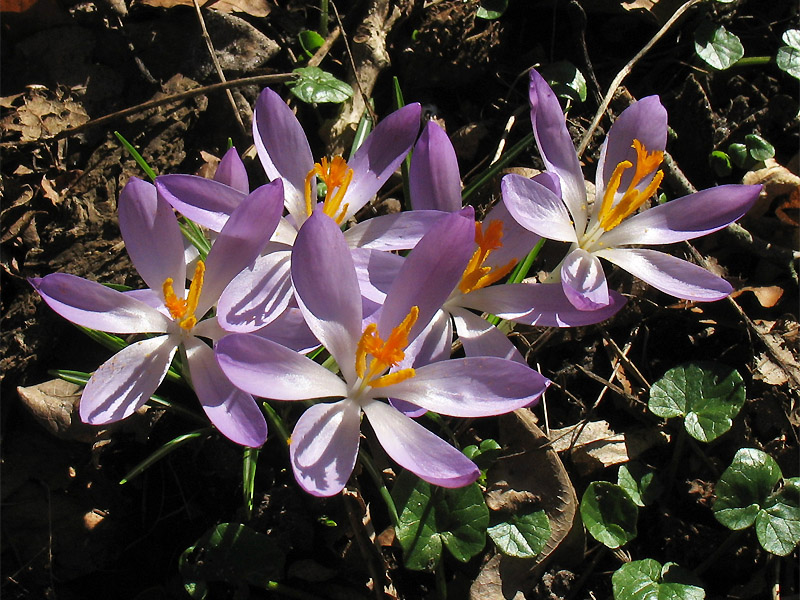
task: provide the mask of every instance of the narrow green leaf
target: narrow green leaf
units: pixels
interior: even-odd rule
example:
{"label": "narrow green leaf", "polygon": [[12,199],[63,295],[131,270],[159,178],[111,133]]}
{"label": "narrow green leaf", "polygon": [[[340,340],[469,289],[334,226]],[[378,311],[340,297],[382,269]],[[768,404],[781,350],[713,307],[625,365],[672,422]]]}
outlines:
{"label": "narrow green leaf", "polygon": [[243,457],[243,471],[242,475],[243,491],[245,510],[248,516],[251,515],[254,507],[255,485],[255,478],[257,467],[257,463],[260,449],[256,448],[244,448]]}
{"label": "narrow green leaf", "polygon": [[132,156],[140,167],[146,174],[151,181],[155,180],[156,176],[155,172],[141,155],[125,137],[117,131],[114,131],[114,134],[123,146]]}
{"label": "narrow green leaf", "polygon": [[183,445],[192,440],[208,434],[213,429],[209,428],[205,428],[181,435],[173,439],[166,443],[138,464],[123,477],[119,484],[123,485],[140,474],[155,463]]}
{"label": "narrow green leaf", "polygon": [[289,84],[291,93],[301,100],[310,104],[319,103],[341,103],[353,96],[353,90],[349,85],[317,67],[303,67],[292,70],[299,77]]}
{"label": "narrow green leaf", "polygon": [[705,442],[712,441],[729,430],[732,425],[732,419],[740,412],[745,400],[744,382],[738,372],[717,363],[707,362],[697,362],[678,366],[666,372],[663,377],[654,383],[650,391],[648,407],[656,415],[663,418],[684,417],[684,425],[688,433],[694,438]]}
{"label": "narrow green leaf", "polygon": [[595,539],[610,548],[617,548],[637,537],[637,528],[638,508],[621,486],[605,481],[593,481],[588,487],[581,500],[580,507],[581,516],[588,531]]}
{"label": "narrow green leaf", "polygon": [[732,530],[744,529],[753,524],[759,511],[766,501],[775,485],[781,480],[782,474],[779,466],[772,457],[760,450],[745,447],[737,452],[731,464],[722,474],[715,488],[716,500],[712,507],[716,520]]}
{"label": "narrow green leaf", "polygon": [[512,514],[508,520],[488,528],[487,533],[501,552],[507,555],[519,558],[533,558],[544,549],[551,532],[549,521],[544,510],[534,512],[522,515]]}
{"label": "narrow green leaf", "polygon": [[744,49],[740,40],[735,34],[729,32],[722,26],[716,26],[710,22],[705,22],[695,33],[695,49],[699,57],[712,67],[719,70],[727,69],[744,56]]}
{"label": "narrow green leaf", "polygon": [[466,562],[481,551],[485,544],[485,536],[489,521],[489,514],[480,489],[476,484],[454,489],[439,488],[421,480],[410,472],[404,471],[398,478],[392,491],[392,495],[399,514],[396,532],[404,553],[404,562],[406,567],[413,570],[429,570],[435,568],[440,559],[443,545],[459,561]]}

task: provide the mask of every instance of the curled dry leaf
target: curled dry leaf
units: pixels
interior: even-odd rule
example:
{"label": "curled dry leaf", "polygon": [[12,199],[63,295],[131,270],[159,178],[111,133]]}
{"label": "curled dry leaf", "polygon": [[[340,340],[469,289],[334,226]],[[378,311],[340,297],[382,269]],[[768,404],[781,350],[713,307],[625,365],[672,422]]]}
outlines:
{"label": "curled dry leaf", "polygon": [[95,440],[99,428],[82,423],[78,414],[78,408],[82,387],[60,379],[55,379],[28,387],[18,387],[17,391],[22,402],[45,429],[60,439],[90,442]]}
{"label": "curled dry leaf", "polygon": [[747,286],[734,291],[731,295],[732,298],[736,298],[743,293],[748,291],[753,293],[762,307],[769,308],[775,306],[783,295],[784,291],[780,286],[763,286],[759,287]]}
{"label": "curled dry leaf", "polygon": [[760,169],[746,173],[742,180],[742,184],[759,184],[763,187],[758,203],[748,212],[750,216],[761,216],[768,211],[776,198],[786,195],[797,195],[800,188],[800,177],[772,158],[764,161],[764,167]]}
{"label": "curled dry leaf", "polygon": [[[199,2],[201,7],[208,8],[212,8],[222,13],[243,12],[254,17],[266,17],[272,11],[272,5],[266,0],[225,0],[213,1],[203,0]],[[141,4],[162,8],[172,8],[176,6],[194,6],[193,0],[141,0]]]}
{"label": "curled dry leaf", "polygon": [[757,330],[772,342],[773,357],[768,353],[762,353],[756,358],[753,377],[770,385],[782,385],[788,382],[791,376],[800,377],[800,364],[792,350],[790,340],[797,340],[798,334],[798,324],[794,322],[785,322],[758,320],[753,322]]}
{"label": "curled dry leaf", "polygon": [[470,600],[509,599],[522,598],[524,593],[530,590],[549,559],[556,554],[565,562],[571,557],[579,561],[583,556],[585,542],[583,530],[580,526],[577,497],[568,475],[556,451],[549,447],[549,440],[537,426],[535,416],[528,409],[520,409],[500,418],[500,442],[504,449],[503,454],[487,474],[487,504],[492,510],[510,514],[524,510],[544,510],[550,523],[551,533],[543,551],[533,559],[519,559],[497,554],[489,558],[470,589]]}
{"label": "curled dry leaf", "polygon": [[22,100],[22,104],[0,121],[5,137],[18,133],[22,142],[31,141],[53,136],[64,130],[76,127],[88,121],[89,117],[81,104],[71,99],[59,90],[56,94],[40,86],[35,88],[31,88],[22,96],[13,100]]}
{"label": "curled dry leaf", "polygon": [[633,429],[626,433],[615,433],[607,421],[596,421],[585,423],[580,423],[567,428],[551,430],[550,437],[553,441],[552,448],[559,453],[569,451],[571,459],[582,475],[614,465],[628,462],[655,445],[669,442],[669,435],[655,428],[643,428]]}

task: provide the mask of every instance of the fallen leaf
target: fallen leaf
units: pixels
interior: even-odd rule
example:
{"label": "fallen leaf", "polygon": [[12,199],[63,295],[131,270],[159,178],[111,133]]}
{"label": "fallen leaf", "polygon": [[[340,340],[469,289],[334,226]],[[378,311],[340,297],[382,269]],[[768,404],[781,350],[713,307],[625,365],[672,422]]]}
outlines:
{"label": "fallen leaf", "polygon": [[[243,12],[255,17],[266,17],[272,11],[272,5],[266,0],[207,0],[199,2],[200,6],[204,8],[212,8],[222,13]],[[163,8],[172,8],[176,6],[194,6],[193,0],[141,0],[140,3],[149,6]]]}
{"label": "fallen leaf", "polygon": [[20,141],[31,141],[53,136],[64,130],[78,126],[88,121],[89,117],[82,105],[66,96],[59,98],[56,93],[42,86],[30,87],[23,97],[23,104],[4,117],[0,123],[6,132],[16,132],[20,134]]}
{"label": "fallen leaf", "polygon": [[760,333],[770,340],[774,359],[769,353],[761,353],[756,361],[753,375],[754,379],[761,380],[770,385],[782,385],[788,382],[792,373],[796,378],[800,377],[800,364],[794,354],[787,346],[790,337],[796,340],[796,335],[798,328],[798,324],[793,322],[787,322],[755,320],[754,325]]}
{"label": "fallen leaf", "polygon": [[82,423],[78,414],[78,406],[82,387],[60,379],[54,379],[29,387],[18,387],[17,391],[21,400],[39,422],[51,433],[61,439],[91,442],[96,438],[99,428]]}
{"label": "fallen leaf", "polygon": [[769,308],[775,306],[782,296],[785,290],[778,286],[769,286],[757,287],[747,286],[734,291],[731,295],[733,299],[745,292],[752,292],[756,297],[762,307]]}
{"label": "fallen leaf", "polygon": [[743,184],[763,186],[759,199],[752,209],[747,214],[752,217],[760,217],[769,210],[775,198],[786,195],[797,194],[800,186],[800,177],[772,158],[764,161],[764,167],[755,171],[751,171],[745,174],[742,180]]}

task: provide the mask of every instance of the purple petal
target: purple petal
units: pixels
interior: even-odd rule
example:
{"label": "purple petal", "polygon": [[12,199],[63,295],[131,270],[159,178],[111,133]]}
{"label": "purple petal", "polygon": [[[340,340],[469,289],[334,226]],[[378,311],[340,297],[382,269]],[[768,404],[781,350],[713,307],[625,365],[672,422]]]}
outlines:
{"label": "purple petal", "polygon": [[[305,134],[299,122],[292,111],[277,93],[266,87],[259,96],[254,109],[253,122],[254,141],[260,159],[268,178],[272,180],[279,178],[284,179],[286,208],[299,224],[306,218],[304,184],[306,175],[314,168],[314,160]],[[316,185],[312,180],[312,197],[316,197]]]}
{"label": "purple petal", "polygon": [[156,180],[156,187],[160,196],[166,200],[173,208],[194,222],[215,232],[221,231],[231,214],[245,198],[247,194],[220,182],[192,175],[176,174],[158,176]]}
{"label": "purple petal", "polygon": [[428,324],[411,342],[405,349],[405,356],[396,369],[417,367],[449,358],[452,351],[453,335],[453,329],[450,314],[447,309],[439,309]]}
{"label": "purple petal", "polygon": [[378,321],[378,330],[383,339],[406,317],[413,306],[417,306],[419,310],[418,320],[408,336],[411,340],[424,328],[458,284],[474,250],[475,223],[472,211],[469,207],[461,211],[447,215],[429,231],[409,254],[388,293]]}
{"label": "purple petal", "polygon": [[357,275],[362,296],[379,305],[383,304],[387,293],[401,268],[404,263],[404,258],[396,254],[375,250],[358,248],[351,251]]}
{"label": "purple petal", "polygon": [[595,254],[606,259],[622,268],[661,291],[679,298],[696,301],[714,301],[727,297],[733,289],[727,281],[698,266],[678,258],[653,250],[624,248],[626,249],[606,249]]}
{"label": "purple petal", "polygon": [[503,225],[502,247],[493,251],[488,257],[484,264],[491,267],[498,267],[506,265],[511,260],[523,260],[540,239],[541,237],[522,227],[510,214],[504,202],[498,202],[489,212],[483,221],[484,229],[493,221],[500,221]]}
{"label": "purple petal", "polygon": [[250,193],[249,184],[249,180],[245,166],[238,154],[235,147],[231,147],[222,158],[218,166],[214,176],[214,180],[229,186],[246,195]]}
{"label": "purple petal", "polygon": [[268,339],[302,354],[306,353],[320,345],[318,341],[309,328],[299,308],[290,307],[274,320],[264,327],[255,332],[254,335]]}
{"label": "purple petal", "polygon": [[177,340],[169,336],[160,336],[137,342],[121,350],[98,368],[89,380],[82,394],[79,411],[82,420],[86,423],[100,425],[121,420],[129,416],[145,403],[155,392],[166,374],[178,345]]}
{"label": "purple petal", "polygon": [[361,328],[362,315],[361,304],[361,295],[352,256],[341,231],[335,222],[320,211],[316,211],[306,221],[299,232],[293,248],[291,270],[292,280],[299,306],[302,311],[311,330],[336,359],[346,380],[355,381],[355,350],[362,333]]}
{"label": "purple petal", "polygon": [[742,217],[752,206],[759,197],[761,185],[724,185],[695,193],[651,208],[622,222],[619,226],[604,234],[600,240],[603,245],[610,247],[628,244],[640,244],[644,245],[672,243],[696,238],[719,230]]}
{"label": "purple petal", "polygon": [[550,383],[547,379],[524,364],[496,357],[468,357],[429,364],[416,369],[414,376],[399,383],[373,389],[373,396],[376,392],[413,403],[432,411],[456,417],[479,417],[503,414],[531,404],[538,399]]}
{"label": "purple petal", "polygon": [[399,166],[413,145],[418,133],[421,108],[418,103],[412,103],[394,112],[381,121],[356,152],[348,164],[353,170],[353,178],[345,197],[345,202],[349,204],[346,219],[353,215],[376,195],[378,191]]}
{"label": "purple petal", "polygon": [[291,461],[296,480],[303,489],[315,496],[332,496],[342,490],[353,471],[358,451],[360,432],[360,410],[354,401],[346,399],[332,404],[318,404],[311,407],[300,417],[292,433],[289,449]]}
{"label": "purple petal", "polygon": [[462,487],[475,481],[481,473],[476,465],[460,452],[424,427],[385,403],[378,401],[365,403],[363,408],[377,437],[387,454],[401,466],[428,482],[439,486],[451,488]]}
{"label": "purple petal", "polygon": [[576,229],[564,202],[548,188],[540,183],[516,174],[508,174],[501,180],[501,189],[503,201],[511,216],[524,228],[536,234],[546,238],[560,241],[577,242]]}
{"label": "purple petal", "polygon": [[448,212],[454,212],[461,209],[461,182],[456,153],[445,131],[434,121],[428,121],[419,139],[415,145],[410,165],[409,178],[411,204],[414,210],[436,210]]}
{"label": "purple petal", "polygon": [[[599,199],[602,199],[602,193],[618,164],[626,160],[635,165],[637,154],[632,145],[635,138],[643,144],[647,152],[664,151],[667,137],[667,113],[657,96],[649,96],[634,103],[622,112],[610,129],[602,149],[597,171],[596,186]],[[629,169],[622,176],[620,190],[627,189],[633,176],[635,169]],[[646,186],[652,177],[647,177],[638,187]]]}
{"label": "purple petal", "polygon": [[356,224],[345,232],[345,238],[351,248],[366,248],[386,251],[403,250],[412,249],[426,233],[447,214],[441,211],[424,210],[426,211],[415,210],[374,217]]}
{"label": "purple petal", "polygon": [[190,338],[185,341],[188,364],[193,387],[204,410],[209,419],[221,433],[235,443],[249,447],[260,447],[267,440],[267,426],[265,417],[251,395],[235,387],[225,376],[215,361],[214,352],[210,347],[195,338]]}
{"label": "purple petal", "polygon": [[[290,273],[290,251],[280,250],[258,257],[254,264],[240,272],[230,283],[221,294],[217,307],[217,318],[224,329],[231,332],[247,333],[257,330],[267,325],[285,311],[293,297]],[[286,248],[282,244],[275,247]]]}
{"label": "purple petal", "polygon": [[196,313],[199,317],[216,303],[225,288],[235,276],[255,261],[268,242],[279,221],[283,208],[283,184],[280,179],[269,184],[262,186],[246,197],[234,211],[212,246],[207,258],[205,279]]}
{"label": "purple petal", "polygon": [[52,309],[63,317],[77,325],[111,333],[155,333],[166,332],[170,326],[171,320],[157,310],[136,298],[94,282],[70,274],[54,273],[42,278],[29,279],[30,283]]}
{"label": "purple petal", "polygon": [[537,146],[548,171],[552,171],[560,178],[563,198],[575,222],[575,228],[582,233],[587,220],[586,207],[586,195],[584,179],[575,149],[566,126],[565,117],[557,98],[545,80],[535,70],[531,70],[529,96],[531,107],[531,119]]}
{"label": "purple petal", "polygon": [[488,312],[504,319],[530,325],[554,327],[568,327],[589,325],[608,319],[619,311],[625,303],[625,299],[620,293],[609,291],[610,304],[594,311],[579,310],[569,302],[560,283],[545,284],[531,283],[523,283],[494,286],[476,290],[463,296],[460,301],[463,306],[484,312]]}
{"label": "purple petal", "polygon": [[570,252],[562,263],[561,272],[562,287],[569,301],[580,310],[593,311],[609,305],[610,300],[606,278],[601,264],[598,258],[582,249],[578,248]]}
{"label": "purple petal", "polygon": [[335,396],[345,396],[347,392],[346,384],[334,374],[315,362],[281,345],[253,334],[231,334],[222,338],[215,346],[216,358],[223,372],[237,387],[256,396],[289,401]]}
{"label": "purple petal", "polygon": [[177,286],[182,286],[186,278],[184,255],[183,238],[173,212],[169,205],[158,197],[155,187],[151,184],[132,177],[123,189],[118,202],[119,226],[128,253],[134,265],[144,281],[152,289],[160,291],[166,278],[172,278]]}
{"label": "purple petal", "polygon": [[492,356],[515,361],[528,366],[521,354],[504,333],[484,319],[466,310],[452,306],[451,311],[455,324],[455,328],[459,338],[462,342],[465,354],[469,357],[486,356]]}

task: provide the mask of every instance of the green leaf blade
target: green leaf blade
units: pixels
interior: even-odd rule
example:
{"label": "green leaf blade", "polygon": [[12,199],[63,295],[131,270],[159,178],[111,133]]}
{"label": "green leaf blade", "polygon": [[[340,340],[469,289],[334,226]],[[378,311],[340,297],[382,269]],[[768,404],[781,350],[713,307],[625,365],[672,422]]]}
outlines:
{"label": "green leaf blade", "polygon": [[544,511],[540,510],[529,514],[521,515],[514,514],[507,520],[488,528],[487,532],[500,551],[509,556],[520,558],[533,558],[543,550],[550,536],[551,531],[549,521]]}
{"label": "green leaf blade", "polygon": [[319,103],[341,103],[353,96],[353,89],[346,83],[338,79],[331,74],[317,67],[301,67],[293,70],[299,76],[297,80],[289,83],[291,93],[304,102],[312,104]]}
{"label": "green leaf blade", "polygon": [[622,487],[605,481],[595,481],[589,485],[581,500],[580,507],[581,516],[588,531],[596,540],[612,549],[618,548],[635,538],[637,534],[638,507]]}
{"label": "green leaf blade", "polygon": [[774,487],[782,477],[780,468],[772,457],[757,449],[743,448],[737,452],[731,464],[722,474],[715,490],[717,497],[712,509],[717,520],[730,529],[737,530],[746,528],[753,524],[758,514]]}
{"label": "green leaf blade", "polygon": [[730,67],[744,56],[744,49],[739,37],[728,31],[723,26],[715,27],[711,22],[705,22],[695,33],[695,50],[699,57],[711,67],[718,70],[724,70]]}

